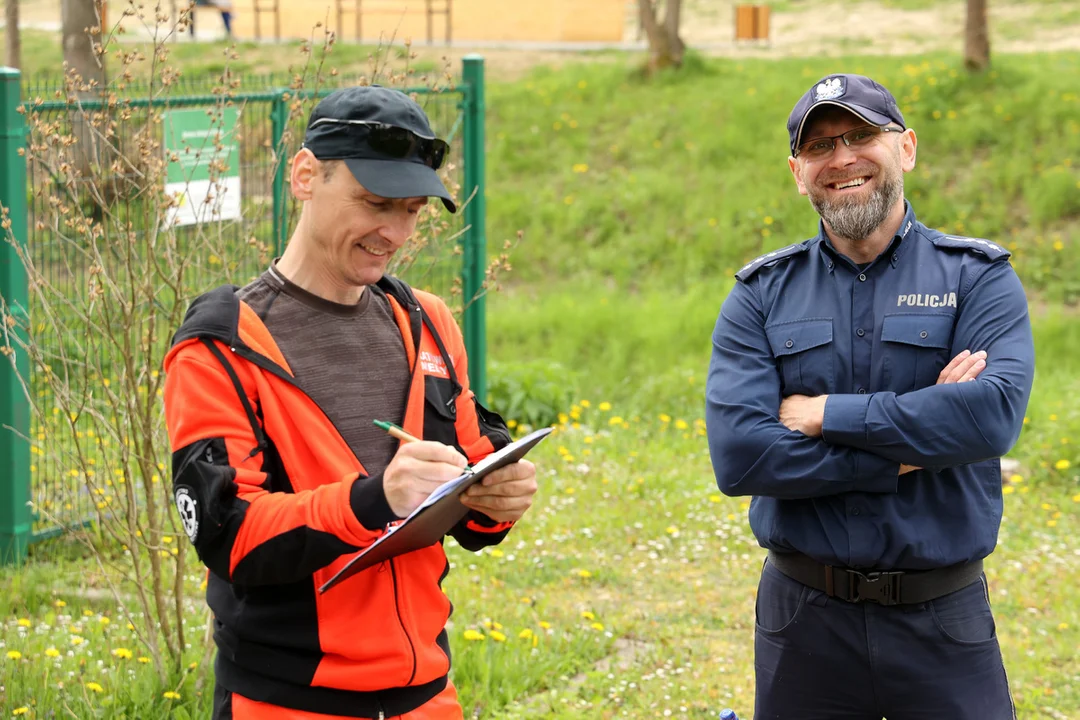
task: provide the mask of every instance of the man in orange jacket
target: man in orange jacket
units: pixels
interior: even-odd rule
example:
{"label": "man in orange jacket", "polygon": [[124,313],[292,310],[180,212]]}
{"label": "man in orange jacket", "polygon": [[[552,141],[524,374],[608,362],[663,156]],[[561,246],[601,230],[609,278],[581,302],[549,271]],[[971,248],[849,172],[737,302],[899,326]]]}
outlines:
{"label": "man in orange jacket", "polygon": [[[284,255],[246,288],[221,287],[194,300],[166,358],[165,408],[173,455],[174,496],[185,530],[209,571],[207,601],[213,612],[217,660],[214,720],[328,720],[334,718],[462,719],[462,712],[449,678],[450,654],[445,625],[452,607],[440,586],[449,569],[441,543],[397,557],[356,574],[322,595],[317,590],[358,550],[370,545],[394,522],[408,515],[439,485],[510,440],[503,418],[485,409],[470,390],[462,336],[449,310],[439,299],[383,274],[388,261],[414,231],[420,209],[435,196],[453,213],[454,202],[436,174],[448,147],[433,134],[423,110],[403,93],[377,86],[340,89],[320,102],[309,119],[303,148],[291,159],[291,190],[304,206]],[[535,467],[523,460],[493,474],[461,497],[469,513],[449,534],[470,551],[498,543],[531,505],[536,490]],[[375,418],[394,421],[422,442],[401,444],[372,425]]]}

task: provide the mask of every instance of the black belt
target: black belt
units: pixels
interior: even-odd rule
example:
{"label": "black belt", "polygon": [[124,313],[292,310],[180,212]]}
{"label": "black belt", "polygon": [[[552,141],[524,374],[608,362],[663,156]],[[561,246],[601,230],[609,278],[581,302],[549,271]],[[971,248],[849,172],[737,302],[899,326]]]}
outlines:
{"label": "black belt", "polygon": [[801,553],[780,553],[769,550],[768,561],[785,575],[805,585],[825,592],[828,596],[855,603],[865,601],[886,605],[909,604],[926,602],[959,590],[978,580],[983,572],[983,560],[926,571],[887,571],[864,572],[822,564]]}

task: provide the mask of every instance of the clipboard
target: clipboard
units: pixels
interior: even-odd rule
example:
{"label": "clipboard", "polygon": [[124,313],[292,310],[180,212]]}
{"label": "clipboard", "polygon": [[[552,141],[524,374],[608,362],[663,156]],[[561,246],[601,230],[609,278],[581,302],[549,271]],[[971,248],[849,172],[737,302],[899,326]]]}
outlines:
{"label": "clipboard", "polygon": [[320,595],[354,574],[393,557],[435,544],[468,513],[468,508],[461,504],[459,497],[466,489],[492,472],[521,459],[551,432],[552,428],[542,428],[496,451],[466,470],[458,477],[443,484],[403,521],[392,527],[372,544],[359,553],[331,578],[319,588]]}

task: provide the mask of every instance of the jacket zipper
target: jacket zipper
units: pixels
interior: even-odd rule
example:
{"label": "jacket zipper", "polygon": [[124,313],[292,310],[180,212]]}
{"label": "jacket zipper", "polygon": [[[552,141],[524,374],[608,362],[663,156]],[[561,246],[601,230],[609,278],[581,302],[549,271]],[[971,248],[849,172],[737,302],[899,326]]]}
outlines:
{"label": "jacket zipper", "polygon": [[395,609],[399,624],[409,645],[412,658],[412,670],[409,678],[405,685],[411,685],[415,677],[417,666],[417,661],[415,648],[406,628],[402,618],[399,606],[398,589],[394,561],[392,558],[387,561],[389,563],[392,579],[394,594]]}
{"label": "jacket zipper", "polygon": [[[279,366],[268,359],[246,348],[231,345],[230,350],[234,353],[260,367],[266,369],[303,392],[302,388]],[[409,646],[412,659],[412,672],[406,685],[410,685],[415,677],[417,662],[415,647],[402,619],[399,604],[397,579],[393,559],[388,560],[391,572],[395,611],[400,626]],[[304,392],[305,396],[321,411],[326,419],[342,438],[341,432],[323,409],[316,401]],[[419,365],[418,361],[414,365],[413,374]],[[380,718],[384,718],[383,712],[380,708]]]}

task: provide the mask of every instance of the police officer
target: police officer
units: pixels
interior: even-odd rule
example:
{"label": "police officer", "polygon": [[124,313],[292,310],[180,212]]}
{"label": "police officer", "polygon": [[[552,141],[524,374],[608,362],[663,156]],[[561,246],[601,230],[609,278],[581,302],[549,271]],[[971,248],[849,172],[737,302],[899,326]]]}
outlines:
{"label": "police officer", "polygon": [[756,719],[1001,720],[1015,717],[981,563],[995,547],[1002,511],[999,457],[1011,449],[1020,432],[1033,376],[1034,350],[1024,291],[1002,247],[990,241],[942,234],[921,224],[903,195],[903,175],[915,167],[917,141],[888,90],[867,77],[843,74],[824,77],[797,102],[788,120],[791,156],[787,159],[797,187],[821,216],[818,236],[758,258],[741,269],[716,323],[707,389],[708,439],[718,487],[729,496],[752,496],[749,515],[753,532],[768,554],[758,588],[755,631]]}

